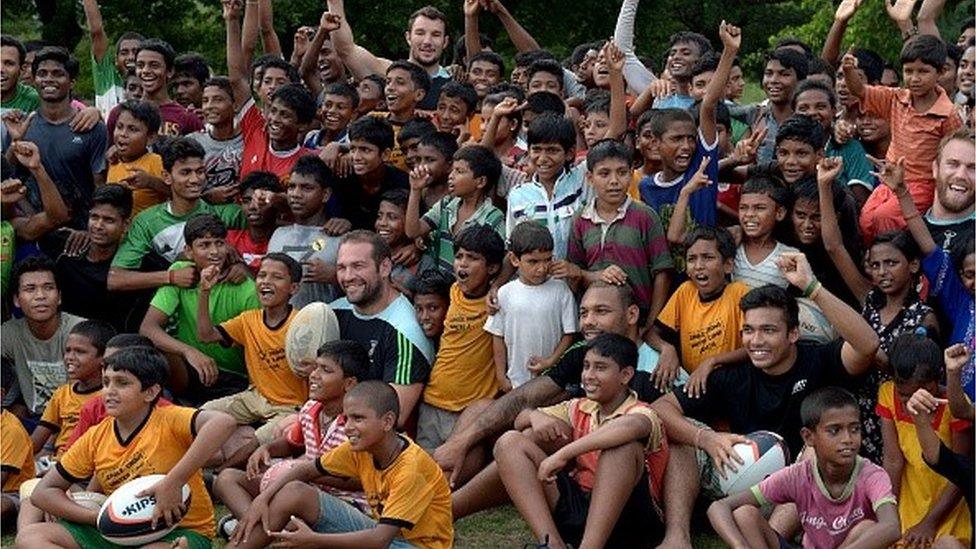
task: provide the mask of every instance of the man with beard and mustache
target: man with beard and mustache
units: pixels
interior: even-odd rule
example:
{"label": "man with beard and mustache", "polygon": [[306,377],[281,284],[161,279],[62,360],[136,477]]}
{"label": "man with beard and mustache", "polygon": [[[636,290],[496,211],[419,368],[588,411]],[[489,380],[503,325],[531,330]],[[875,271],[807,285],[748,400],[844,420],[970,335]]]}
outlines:
{"label": "man with beard and mustache", "polygon": [[[447,17],[439,10],[431,6],[424,6],[410,15],[405,36],[409,49],[408,60],[422,66],[431,77],[431,87],[417,108],[424,110],[435,110],[440,89],[451,77],[448,71],[439,62],[449,41],[447,33]],[[345,15],[343,0],[328,0],[328,11],[342,16],[342,23],[339,29],[332,33],[331,37],[335,50],[357,80],[372,74],[385,74],[392,63],[389,59],[378,57],[361,46],[355,44],[351,28]]]}
{"label": "man with beard and mustache", "polygon": [[965,129],[950,136],[942,142],[938,155],[933,165],[933,175],[936,182],[933,206],[924,216],[925,222],[936,243],[950,254],[958,264],[971,250],[966,248],[967,242],[971,245],[974,234],[974,214],[976,210],[974,203],[974,174],[976,162],[973,151],[974,144],[972,134]]}
{"label": "man with beard and mustache", "polygon": [[338,320],[342,339],[357,341],[368,350],[370,361],[370,379],[378,379],[391,384],[398,396],[400,403],[399,429],[408,421],[419,401],[430,374],[435,353],[433,345],[425,335],[416,318],[413,306],[405,296],[395,289],[389,277],[393,266],[390,247],[378,234],[363,230],[355,230],[343,236],[339,245],[336,266],[336,280],[347,296],[330,304]]}

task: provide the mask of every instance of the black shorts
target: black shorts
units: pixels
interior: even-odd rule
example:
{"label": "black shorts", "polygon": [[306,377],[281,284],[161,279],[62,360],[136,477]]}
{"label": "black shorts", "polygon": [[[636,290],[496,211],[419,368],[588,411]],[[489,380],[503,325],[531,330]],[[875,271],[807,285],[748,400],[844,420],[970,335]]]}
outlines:
{"label": "black shorts", "polygon": [[[654,507],[650,493],[646,470],[636,485],[622,511],[606,545],[607,549],[620,548],[655,547],[663,538],[664,526]],[[559,493],[559,498],[553,511],[553,517],[560,535],[566,543],[578,546],[582,539],[590,504],[590,493],[584,490],[565,472],[560,472],[557,476],[556,483]]]}
{"label": "black shorts", "polygon": [[178,400],[194,407],[201,407],[204,403],[244,391],[249,387],[248,378],[219,369],[218,377],[215,383],[208,387],[203,385],[197,372],[194,368],[184,361],[188,379],[187,387],[183,394],[177,396]]}

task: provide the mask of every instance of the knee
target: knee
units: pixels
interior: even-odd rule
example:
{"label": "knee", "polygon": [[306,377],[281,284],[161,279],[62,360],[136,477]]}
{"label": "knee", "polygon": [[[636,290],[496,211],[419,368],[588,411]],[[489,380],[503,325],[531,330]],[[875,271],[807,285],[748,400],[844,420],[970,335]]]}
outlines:
{"label": "knee", "polygon": [[317,506],[318,498],[317,491],[303,481],[293,480],[283,486],[274,496],[271,501],[271,506],[273,510],[291,510],[303,508],[313,501]]}
{"label": "knee", "polygon": [[225,498],[227,488],[240,484],[243,479],[247,477],[245,472],[235,469],[225,469],[218,474],[213,483],[214,493],[223,501]]}
{"label": "knee", "polygon": [[496,443],[493,451],[496,461],[503,461],[514,452],[520,451],[528,441],[527,436],[518,431],[510,430],[503,434]]}
{"label": "knee", "polygon": [[733,511],[733,518],[740,529],[753,527],[757,522],[762,520],[762,515],[759,508],[749,505],[743,505]]}
{"label": "knee", "polygon": [[45,523],[36,523],[27,526],[17,532],[15,540],[15,548],[20,549],[25,549],[50,547],[52,545],[49,541],[49,524]]}
{"label": "knee", "polygon": [[601,468],[611,467],[617,475],[631,470],[638,479],[643,473],[645,469],[644,452],[643,446],[635,441],[634,441],[612,448],[600,451],[599,464]]}
{"label": "knee", "polygon": [[932,549],[964,549],[965,546],[958,540],[951,536],[946,535],[940,537],[935,540],[932,546]]}

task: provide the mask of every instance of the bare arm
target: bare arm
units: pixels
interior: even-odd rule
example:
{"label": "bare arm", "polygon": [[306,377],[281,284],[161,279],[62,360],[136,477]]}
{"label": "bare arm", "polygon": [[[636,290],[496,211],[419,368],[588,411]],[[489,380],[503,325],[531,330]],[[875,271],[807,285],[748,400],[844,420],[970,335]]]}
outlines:
{"label": "bare arm", "polygon": [[492,345],[493,359],[495,367],[495,376],[500,386],[507,391],[511,389],[511,383],[507,375],[507,349],[503,337],[496,335],[492,335]]}
{"label": "bare arm", "polygon": [[410,385],[390,384],[397,394],[400,406],[400,414],[397,429],[404,429],[407,421],[408,421],[421,397],[425,385],[421,383],[415,383]]}
{"label": "bare arm", "polygon": [[940,33],[936,22],[942,13],[945,5],[945,0],[923,0],[922,4],[918,12],[916,20],[919,35],[924,34],[935,36],[940,38]]}
{"label": "bare arm", "polygon": [[104,23],[97,0],[83,0],[83,8],[88,25],[92,44],[92,53],[96,62],[101,62],[103,58],[108,51],[109,46],[109,42],[107,34],[104,29]]}
{"label": "bare arm", "polygon": [[706,144],[716,143],[716,105],[722,100],[732,66],[741,44],[741,30],[737,27],[723,22],[720,27],[719,32],[723,45],[723,49],[718,66],[706,88],[700,111],[700,130]]}
{"label": "bare arm", "polygon": [[844,78],[848,89],[854,97],[860,100],[864,100],[866,87],[864,81],[857,70],[857,60],[852,54],[848,53],[843,57],[842,66],[844,74]]}
{"label": "bare arm", "polygon": [[325,40],[329,38],[331,31],[328,25],[329,20],[329,16],[336,17],[328,12],[323,12],[318,29],[301,60],[299,70],[302,79],[314,97],[318,97],[322,89],[322,85],[318,76],[318,57]]}
{"label": "bare arm", "polygon": [[168,322],[169,316],[151,305],[147,311],[139,330],[139,333],[149,338],[163,352],[176,354],[182,356],[194,352],[198,352],[195,348],[169,335],[164,328]]}
{"label": "bare arm", "polygon": [[425,237],[430,234],[431,230],[430,226],[421,219],[420,211],[423,189],[429,184],[430,178],[429,173],[424,166],[419,166],[410,172],[410,189],[407,206],[404,219],[404,231],[407,237],[413,239],[420,237]]}
{"label": "bare arm", "polygon": [[521,411],[528,409],[551,404],[565,399],[569,395],[551,378],[545,375],[533,379],[509,392],[490,404],[485,410],[468,428],[461,432],[452,434],[452,438],[459,437],[465,448],[470,448],[479,442],[509,429]]}
{"label": "bare arm", "polygon": [[337,53],[349,69],[355,79],[360,80],[372,74],[384,74],[391,63],[390,61],[376,56],[364,48],[355,44],[352,31],[345,13],[343,0],[327,0],[328,11],[342,16],[342,24],[338,30],[332,33],[332,41]]}
{"label": "bare arm", "polygon": [[482,51],[482,45],[480,41],[480,25],[479,20],[480,8],[480,4],[479,0],[464,0],[463,6],[464,20],[464,42],[466,54],[465,63],[469,62],[472,56]]}
{"label": "bare arm", "polygon": [[820,206],[822,239],[827,252],[842,276],[847,286],[862,305],[871,286],[847,251],[843,241],[833,200],[833,186],[836,176],[843,167],[843,160],[839,157],[822,159],[818,166],[819,206]]}
{"label": "bare arm", "polygon": [[244,19],[242,33],[240,42],[242,50],[242,61],[245,74],[249,68],[254,56],[261,30],[260,27],[260,0],[247,0],[244,12]]}
{"label": "bare arm", "polygon": [[208,266],[201,274],[201,280],[199,285],[197,315],[197,339],[203,343],[219,343],[224,341],[222,334],[217,330],[213,324],[209,308],[209,295],[214,282],[212,278],[215,271],[219,277],[219,267],[213,266]]}
{"label": "bare arm", "polygon": [[838,6],[835,12],[834,18],[821,52],[821,59],[826,62],[829,66],[834,67],[839,57],[844,35],[851,19],[863,0],[843,0]]}
{"label": "bare arm", "polygon": [[855,542],[845,545],[845,549],[883,549],[891,546],[901,538],[901,528],[897,505],[893,503],[885,503],[875,510],[876,518],[876,523],[868,528]]}
{"label": "bare arm", "polygon": [[758,503],[750,489],[716,501],[709,506],[707,515],[712,526],[725,543],[734,549],[748,548],[749,544],[738,527],[733,517],[733,512],[740,507],[749,506],[758,507]]}
{"label": "bare arm", "polygon": [[[251,97],[251,89],[248,76],[248,61],[242,48],[241,25],[240,18],[241,14],[239,5],[231,1],[225,1],[223,7],[223,14],[226,30],[226,53],[228,69],[228,77],[232,86],[235,112],[239,111]],[[249,6],[244,15],[245,19],[245,29],[249,25],[254,26],[257,15],[254,8]]]}
{"label": "bare arm", "polygon": [[42,210],[29,216],[13,218],[11,222],[19,238],[28,241],[35,241],[50,231],[68,222],[70,218],[67,207],[59,191],[42,165],[38,163],[38,165],[29,168],[37,183],[42,205]]}
{"label": "bare arm", "polygon": [[909,230],[919,247],[923,257],[927,257],[938,247],[918,211],[911,195],[908,191],[904,181],[904,158],[899,158],[896,163],[886,163],[878,175],[885,185],[889,187],[898,198],[901,211]]}
{"label": "bare arm", "polygon": [[612,41],[608,41],[604,47],[604,54],[610,66],[610,109],[609,115],[610,122],[606,138],[615,139],[620,139],[627,130],[627,117],[626,94],[623,72],[624,64],[624,54]]}
{"label": "bare arm", "polygon": [[31,503],[43,511],[62,519],[81,524],[95,525],[98,514],[98,509],[89,509],[75,503],[67,494],[67,489],[71,486],[71,482],[62,476],[57,467],[52,467],[43,477],[31,495]]}
{"label": "bare arm", "polygon": [[520,52],[532,51],[542,49],[540,45],[524,27],[517,21],[503,4],[498,0],[489,0],[490,9],[498,18],[504,27],[509,36],[512,43],[517,49]]}
{"label": "bare arm", "polygon": [[900,497],[901,482],[902,474],[904,469],[905,461],[898,444],[898,436],[896,428],[892,420],[883,418],[881,420],[883,447],[882,466],[888,474],[892,484],[893,492],[896,497]]}
{"label": "bare arm", "polygon": [[265,54],[272,54],[281,55],[282,51],[279,39],[274,29],[273,22],[273,9],[271,0],[260,0],[260,32],[264,48]]}
{"label": "bare arm", "polygon": [[33,447],[33,453],[36,454],[41,451],[46,443],[53,433],[53,430],[49,427],[41,423],[39,423],[30,435]]}
{"label": "bare arm", "polygon": [[965,343],[958,343],[945,350],[945,355],[947,386],[947,394],[950,410],[955,418],[972,421],[974,416],[973,404],[963,389],[962,378],[962,370],[971,358],[971,354]]}
{"label": "bare arm", "polygon": [[169,271],[144,272],[126,269],[118,267],[111,267],[107,279],[107,288],[111,291],[130,290],[136,290],[156,288],[169,284]]}

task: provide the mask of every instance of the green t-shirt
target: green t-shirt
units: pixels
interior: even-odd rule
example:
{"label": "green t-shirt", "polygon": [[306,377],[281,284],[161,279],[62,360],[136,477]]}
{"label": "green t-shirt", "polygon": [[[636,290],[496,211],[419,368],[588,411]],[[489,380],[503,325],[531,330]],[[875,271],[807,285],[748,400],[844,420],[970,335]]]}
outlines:
{"label": "green t-shirt", "polygon": [[15,255],[15,232],[11,223],[3,220],[0,224],[0,295],[6,295],[7,293],[13,264]]}
{"label": "green t-shirt", "polygon": [[20,110],[26,113],[34,112],[39,106],[40,101],[38,93],[34,88],[18,82],[16,85],[16,95],[8,102],[0,102],[0,108],[14,110]]}
{"label": "green t-shirt", "polygon": [[107,120],[109,113],[113,108],[124,100],[124,80],[119,74],[115,65],[115,48],[109,48],[100,62],[95,60],[94,55],[91,56],[93,86],[95,94],[95,105],[100,110],[103,118]]}
{"label": "green t-shirt", "polygon": [[[151,306],[166,314],[169,318],[167,331],[175,338],[201,351],[214,359],[219,369],[240,375],[247,376],[242,349],[238,347],[228,347],[215,343],[201,343],[197,337],[197,311],[199,295],[197,287],[185,288],[171,285],[159,288],[151,302]],[[249,278],[237,285],[226,282],[217,283],[212,289],[209,298],[211,321],[215,326],[233,318],[248,310],[260,308],[255,282]],[[191,261],[178,261],[171,266],[171,270],[194,266]]]}
{"label": "green t-shirt", "polygon": [[143,264],[147,256],[154,255],[155,263],[169,266],[183,253],[185,245],[183,234],[185,222],[196,214],[208,213],[220,218],[229,229],[244,229],[247,225],[245,216],[239,205],[234,204],[220,205],[211,205],[200,199],[193,210],[187,214],[179,216],[173,214],[170,210],[170,203],[167,202],[153,206],[143,211],[135,217],[112,262],[112,266],[133,270],[149,266]]}

